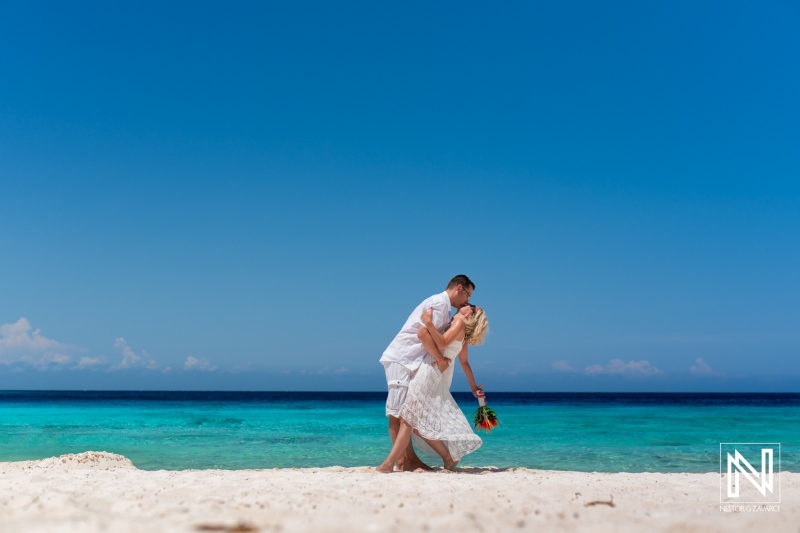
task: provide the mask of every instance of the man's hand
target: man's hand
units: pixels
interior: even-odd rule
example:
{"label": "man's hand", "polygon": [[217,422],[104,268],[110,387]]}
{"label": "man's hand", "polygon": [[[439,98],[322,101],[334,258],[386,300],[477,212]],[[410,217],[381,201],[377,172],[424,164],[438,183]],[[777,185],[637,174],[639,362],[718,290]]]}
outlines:
{"label": "man's hand", "polygon": [[433,309],[432,307],[422,313],[421,318],[422,322],[427,325],[432,325],[432,315]]}
{"label": "man's hand", "polygon": [[443,358],[436,361],[439,371],[442,373],[448,369],[450,362],[447,358]]}

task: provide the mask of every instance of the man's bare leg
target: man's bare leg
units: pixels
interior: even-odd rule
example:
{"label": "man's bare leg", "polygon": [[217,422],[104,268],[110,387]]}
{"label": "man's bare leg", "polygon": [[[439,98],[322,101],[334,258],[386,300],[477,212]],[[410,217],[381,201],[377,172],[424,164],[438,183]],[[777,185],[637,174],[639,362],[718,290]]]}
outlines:
{"label": "man's bare leg", "polygon": [[[388,427],[389,434],[392,444],[392,449],[394,449],[394,446],[397,440],[398,433],[400,429],[400,419],[394,416],[388,415],[387,417],[389,421],[389,429]],[[398,459],[396,459],[398,465],[398,469],[402,471],[404,464],[404,454]]]}
{"label": "man's bare leg", "polygon": [[393,473],[395,461],[400,465],[407,447],[410,443],[411,435],[411,426],[404,422],[402,422],[398,419],[390,416],[390,433],[391,435],[392,421],[393,419],[399,427],[395,435],[392,448],[389,454],[382,464],[375,469],[382,473]]}
{"label": "man's bare leg", "polygon": [[398,470],[411,471],[419,469],[426,470],[432,470],[432,468],[421,461],[414,451],[411,441],[411,434],[412,428],[404,421],[395,417],[389,416],[389,432],[393,443],[392,450],[387,458],[377,469],[379,472],[388,473],[394,471],[394,463],[397,463]]}
{"label": "man's bare leg", "polygon": [[398,468],[405,471],[414,471],[420,469],[427,471],[431,471],[432,469],[429,465],[425,464],[416,454],[409,435],[409,441],[404,454],[404,463],[401,468],[398,461]]}

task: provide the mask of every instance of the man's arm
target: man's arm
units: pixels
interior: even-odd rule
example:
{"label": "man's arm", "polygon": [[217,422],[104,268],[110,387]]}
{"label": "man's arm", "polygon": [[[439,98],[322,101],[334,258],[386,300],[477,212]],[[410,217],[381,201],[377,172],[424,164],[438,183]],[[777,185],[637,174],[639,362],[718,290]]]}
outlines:
{"label": "man's arm", "polygon": [[[428,316],[433,323],[433,327],[441,331],[444,329],[450,321],[451,308],[446,302],[434,300],[435,301],[430,302],[428,307],[423,309],[423,315]],[[420,323],[425,325],[425,321],[421,318]]]}
{"label": "man's arm", "polygon": [[[423,343],[423,345],[427,347],[425,338],[431,338],[431,342],[435,343],[437,351],[443,351],[447,346],[447,345],[443,336],[433,324],[432,319],[433,308],[422,312],[421,321],[423,325],[418,332],[418,337]],[[429,349],[429,353],[433,353]]]}

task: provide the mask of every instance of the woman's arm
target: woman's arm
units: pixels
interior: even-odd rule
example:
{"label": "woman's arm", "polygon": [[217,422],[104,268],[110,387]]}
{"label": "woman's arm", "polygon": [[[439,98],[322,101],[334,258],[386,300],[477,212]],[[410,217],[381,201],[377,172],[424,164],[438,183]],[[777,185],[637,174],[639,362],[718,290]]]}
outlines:
{"label": "woman's arm", "polygon": [[468,345],[466,342],[458,356],[463,370],[471,388],[473,395],[477,398],[483,397],[484,393],[481,388],[484,384],[476,385],[476,384],[472,370],[468,360]]}
{"label": "woman's arm", "polygon": [[440,371],[443,372],[449,367],[450,361],[443,356],[427,329],[426,327],[421,327],[418,332],[418,337],[422,343],[425,349],[435,360]]}
{"label": "woman's arm", "polygon": [[438,331],[432,321],[430,311],[427,311],[422,314],[422,320],[427,328],[421,328],[418,332],[418,337],[424,342],[422,335],[424,335],[423,331],[426,330],[439,350],[442,351],[451,343],[460,337],[464,330],[465,326],[463,316],[456,314],[444,335]]}

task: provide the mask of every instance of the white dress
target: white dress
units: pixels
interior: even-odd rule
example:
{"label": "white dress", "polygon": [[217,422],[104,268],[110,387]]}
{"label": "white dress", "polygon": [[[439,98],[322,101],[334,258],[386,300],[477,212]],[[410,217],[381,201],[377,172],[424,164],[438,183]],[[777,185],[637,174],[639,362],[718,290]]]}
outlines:
{"label": "white dress", "polygon": [[[454,461],[460,461],[462,457],[477,450],[482,444],[481,438],[474,433],[471,425],[451,395],[450,388],[453,376],[455,359],[462,349],[462,341],[454,341],[445,350],[442,355],[451,361],[446,371],[440,372],[432,356],[426,354],[423,363],[410,382],[405,402],[400,411],[400,416],[424,437],[430,440],[439,440],[445,443]],[[421,439],[414,435],[414,443],[422,452],[438,458],[437,453]]]}

